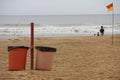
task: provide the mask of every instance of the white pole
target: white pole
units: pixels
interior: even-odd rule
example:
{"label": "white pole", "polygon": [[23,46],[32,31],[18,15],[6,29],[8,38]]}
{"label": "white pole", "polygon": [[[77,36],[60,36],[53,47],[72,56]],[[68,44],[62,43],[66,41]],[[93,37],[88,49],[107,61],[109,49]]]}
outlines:
{"label": "white pole", "polygon": [[112,20],[112,45],[113,47],[114,39],[114,5],[113,3],[113,7]]}

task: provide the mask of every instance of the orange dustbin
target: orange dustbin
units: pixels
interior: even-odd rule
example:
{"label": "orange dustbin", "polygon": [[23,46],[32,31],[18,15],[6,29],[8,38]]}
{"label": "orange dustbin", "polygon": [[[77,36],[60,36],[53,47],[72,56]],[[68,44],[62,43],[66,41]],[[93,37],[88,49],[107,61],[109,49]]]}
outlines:
{"label": "orange dustbin", "polygon": [[46,47],[40,46],[36,46],[36,53],[37,51],[36,60],[36,69],[39,70],[43,70],[50,71],[52,68],[52,66],[54,54],[56,52],[56,48]]}
{"label": "orange dustbin", "polygon": [[24,70],[26,65],[26,59],[28,47],[20,46],[8,46],[9,58],[9,62],[8,60],[9,65],[9,67],[8,65],[9,70]]}

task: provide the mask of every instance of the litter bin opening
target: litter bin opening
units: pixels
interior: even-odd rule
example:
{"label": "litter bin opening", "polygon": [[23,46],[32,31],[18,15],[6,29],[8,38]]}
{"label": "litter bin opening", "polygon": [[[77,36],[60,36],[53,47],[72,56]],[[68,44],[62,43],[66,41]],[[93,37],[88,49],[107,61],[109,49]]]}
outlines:
{"label": "litter bin opening", "polygon": [[10,51],[15,48],[24,48],[28,49],[28,47],[24,46],[8,46],[8,51]]}
{"label": "litter bin opening", "polygon": [[48,47],[40,46],[36,46],[35,48],[40,51],[45,52],[56,52],[56,48]]}

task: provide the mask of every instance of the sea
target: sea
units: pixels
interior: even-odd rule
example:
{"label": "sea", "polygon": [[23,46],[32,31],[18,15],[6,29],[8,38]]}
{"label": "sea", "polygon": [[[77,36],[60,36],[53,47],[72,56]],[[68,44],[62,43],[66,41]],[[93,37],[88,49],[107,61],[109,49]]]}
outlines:
{"label": "sea", "polygon": [[[114,14],[114,20],[112,14],[90,14],[88,15],[0,15],[0,38],[8,38],[19,37],[30,37],[31,32],[30,29],[30,24],[32,21],[35,25],[34,26],[34,33],[35,37],[53,37],[70,36],[92,36],[98,32],[99,32],[100,27],[103,26],[105,30],[105,35],[111,35],[113,30],[113,35],[120,34],[120,14]],[[114,22],[114,27],[113,25]]]}

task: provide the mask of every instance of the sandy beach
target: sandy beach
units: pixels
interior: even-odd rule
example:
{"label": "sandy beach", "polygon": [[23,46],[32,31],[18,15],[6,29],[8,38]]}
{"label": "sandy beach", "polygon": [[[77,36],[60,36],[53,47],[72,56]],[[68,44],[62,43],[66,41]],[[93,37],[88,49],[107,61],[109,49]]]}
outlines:
{"label": "sandy beach", "polygon": [[21,45],[28,46],[30,45],[30,39],[28,38],[1,38],[0,41],[1,46],[0,47],[0,80],[120,80],[120,35],[115,35],[114,38],[114,43],[112,47],[111,41],[112,42],[111,38],[113,37],[109,36],[90,36],[64,37],[47,37],[35,38],[35,46],[39,45],[53,47],[57,48],[57,52],[55,53],[53,65],[52,70],[52,71],[31,70],[30,69],[30,49],[28,52],[27,57],[26,70],[20,71],[8,71],[8,54],[7,47],[11,45],[14,46],[14,45],[21,46]]}

